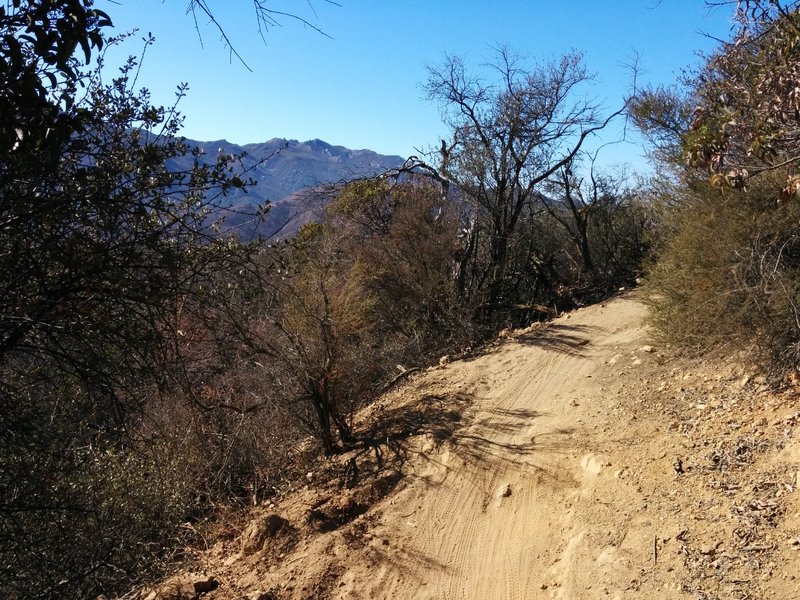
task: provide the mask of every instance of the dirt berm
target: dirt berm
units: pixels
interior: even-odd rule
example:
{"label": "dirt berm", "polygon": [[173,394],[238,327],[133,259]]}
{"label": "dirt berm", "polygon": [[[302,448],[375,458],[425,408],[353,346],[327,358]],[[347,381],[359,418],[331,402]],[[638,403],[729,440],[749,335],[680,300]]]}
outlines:
{"label": "dirt berm", "polygon": [[[652,344],[643,323],[645,308],[634,293],[568,314],[551,323],[511,332],[476,356],[420,373],[379,401],[363,418],[372,425],[372,445],[308,473],[309,484],[249,514],[250,526],[274,512],[291,523],[257,548],[242,552],[242,527],[195,557],[197,578],[215,577],[220,583],[208,598],[459,599],[723,599],[800,598],[800,445],[796,434],[800,410],[795,388],[771,389],[736,363],[682,359]],[[347,482],[357,467],[358,482]]]}

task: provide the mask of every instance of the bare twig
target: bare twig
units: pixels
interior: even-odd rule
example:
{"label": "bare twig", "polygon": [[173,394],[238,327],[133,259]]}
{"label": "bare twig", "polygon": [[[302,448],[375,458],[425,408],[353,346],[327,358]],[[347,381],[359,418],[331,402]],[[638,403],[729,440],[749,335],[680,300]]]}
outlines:
{"label": "bare twig", "polygon": [[400,381],[406,377],[416,372],[420,371],[420,367],[414,367],[402,371],[383,386],[381,393],[385,392],[391,388]]}
{"label": "bare twig", "polygon": [[[287,19],[296,21],[322,35],[332,40],[334,38],[320,27],[297,14],[269,8],[269,2],[265,0],[252,0],[255,13],[258,32],[262,39],[266,42],[265,33],[271,27],[281,26],[280,19]],[[252,70],[234,45],[226,30],[216,17],[206,0],[190,0],[187,9],[187,14],[191,14],[194,20],[194,25],[202,46],[202,37],[198,26],[197,17],[198,11],[206,16],[219,33],[224,44],[243,66],[250,71]],[[316,12],[311,0],[306,1],[316,17]],[[333,0],[322,0],[327,3],[336,6],[342,6]]]}

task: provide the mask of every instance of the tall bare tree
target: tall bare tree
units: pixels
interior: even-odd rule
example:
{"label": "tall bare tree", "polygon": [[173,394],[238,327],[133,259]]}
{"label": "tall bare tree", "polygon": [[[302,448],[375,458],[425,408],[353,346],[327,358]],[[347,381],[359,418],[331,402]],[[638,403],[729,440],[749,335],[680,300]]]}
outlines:
{"label": "tall bare tree", "polygon": [[[479,302],[482,311],[489,314],[512,299],[514,283],[509,276],[509,257],[525,207],[535,200],[541,185],[576,156],[587,139],[607,125],[621,110],[604,117],[599,103],[581,92],[582,86],[590,80],[580,53],[568,53],[556,61],[524,67],[521,59],[505,48],[500,48],[490,68],[493,77],[487,80],[470,73],[460,57],[447,57],[441,66],[430,68],[426,89],[429,99],[439,102],[446,122],[452,130],[452,141],[442,145],[441,171],[456,183],[476,209],[476,226],[471,228],[470,236],[485,238],[484,261],[471,284],[482,297]],[[480,252],[479,244],[467,244],[476,253]]]}
{"label": "tall bare tree", "polygon": [[566,234],[572,243],[565,245],[564,250],[578,270],[578,277],[585,280],[588,285],[610,286],[614,289],[632,278],[636,274],[646,249],[646,244],[642,237],[644,215],[627,183],[628,179],[624,171],[604,172],[597,169],[594,162],[585,167],[577,158],[563,166],[547,181],[547,192],[539,197],[541,205],[552,219]]}

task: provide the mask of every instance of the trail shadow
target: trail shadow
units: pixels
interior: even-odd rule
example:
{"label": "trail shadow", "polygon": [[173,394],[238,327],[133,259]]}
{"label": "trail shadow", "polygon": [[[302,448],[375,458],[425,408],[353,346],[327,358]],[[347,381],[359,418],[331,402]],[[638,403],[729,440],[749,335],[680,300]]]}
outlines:
{"label": "trail shadow", "polygon": [[[438,450],[444,445],[459,459],[464,468],[480,480],[480,473],[487,468],[545,471],[537,458],[547,453],[560,453],[571,447],[570,437],[574,431],[569,428],[539,431],[534,435],[524,434],[534,422],[551,415],[542,411],[520,408],[483,408],[475,406],[475,398],[470,394],[459,393],[448,395],[426,395],[410,405],[386,410],[362,435],[362,447],[356,458],[365,469],[377,472],[388,470],[403,472],[403,467],[413,454],[426,462],[437,462]],[[447,474],[443,472],[437,476],[424,478],[427,486],[436,487]],[[420,443],[422,436],[427,436],[427,443]]]}
{"label": "trail shadow", "polygon": [[573,325],[561,323],[552,323],[545,327],[534,331],[529,334],[524,334],[515,338],[517,342],[524,345],[538,347],[543,349],[575,356],[584,356],[590,344],[590,337],[593,332],[598,331],[597,327],[585,325]]}
{"label": "trail shadow", "polygon": [[446,395],[425,394],[415,401],[405,405],[386,409],[372,419],[357,435],[360,440],[361,449],[354,459],[364,461],[378,471],[388,469],[401,470],[411,454],[421,453],[413,448],[413,438],[421,436],[429,436],[435,449],[450,439],[465,420],[465,416],[474,402],[474,396],[467,394],[457,393]]}
{"label": "trail shadow", "polygon": [[452,572],[453,569],[430,554],[416,550],[406,545],[400,547],[388,545],[384,548],[372,546],[368,551],[368,556],[377,564],[391,564],[398,574],[402,576],[404,581],[421,583],[428,580],[431,572],[447,573]]}
{"label": "trail shadow", "polygon": [[[466,421],[465,414],[474,401],[474,397],[464,394],[441,395],[425,394],[401,406],[385,408],[364,422],[354,433],[356,442],[348,446],[342,459],[331,463],[327,476],[338,483],[338,491],[330,491],[309,508],[305,519],[311,528],[323,533],[333,531],[353,522],[394,489],[405,475],[404,467],[412,454],[428,460],[436,460],[434,450],[452,438],[456,430]],[[421,443],[422,436],[426,436],[427,444]]]}
{"label": "trail shadow", "polygon": [[[413,454],[426,461],[436,462],[438,451],[445,444],[464,464],[469,470],[478,473],[489,466],[516,469],[532,469],[545,472],[535,459],[545,454],[562,453],[575,445],[571,440],[575,428],[543,429],[529,435],[525,433],[535,421],[552,415],[545,412],[522,408],[478,407],[474,395],[463,393],[437,395],[425,394],[415,401],[402,406],[386,409],[376,416],[358,432],[359,449],[350,462],[357,463],[362,475],[392,472],[403,474],[405,465]],[[438,485],[436,478],[426,478],[426,483],[432,486]],[[419,443],[423,436],[427,437],[427,444]]]}
{"label": "trail shadow", "polygon": [[534,434],[527,433],[534,421],[551,416],[549,413],[527,409],[508,409],[495,408],[484,410],[476,417],[471,426],[460,431],[455,435],[452,441],[455,452],[467,465],[479,471],[489,467],[516,470],[532,470],[545,474],[545,470],[536,458],[542,458],[545,454],[562,453],[573,446],[570,439],[575,430],[571,428],[561,428],[549,430],[541,430]]}
{"label": "trail shadow", "polygon": [[[467,485],[480,490],[482,511],[486,511],[496,493],[497,483],[511,471],[532,476],[532,486],[541,483],[556,486],[574,485],[575,481],[571,473],[552,467],[546,456],[553,453],[563,453],[574,448],[573,428],[549,428],[538,422],[553,415],[528,408],[507,408],[478,406],[475,395],[459,392],[448,394],[425,394],[403,406],[385,408],[359,430],[360,447],[352,460],[357,460],[364,475],[364,483],[370,479],[384,477],[389,483],[376,497],[389,492],[405,475],[405,467],[412,455],[422,461],[442,465],[431,470],[422,469],[415,481],[427,489],[451,485],[454,480],[451,476],[457,472],[456,486]],[[437,552],[422,552],[407,544],[395,547],[389,538],[384,544],[371,544],[366,551],[376,565],[389,565],[406,580],[426,581],[431,572],[449,573],[452,568],[437,559]],[[327,511],[320,515],[319,528],[337,528],[354,513],[361,514],[364,504],[345,505],[341,515]],[[439,449],[446,447],[450,458],[440,458]]]}
{"label": "trail shadow", "polygon": [[[340,463],[339,485],[356,492],[373,482],[387,478],[391,489],[408,474],[407,464],[414,456],[413,469],[419,482],[429,488],[438,488],[447,482],[454,470],[459,471],[488,496],[493,493],[494,479],[515,473],[524,477],[531,475],[538,481],[561,485],[574,484],[572,473],[563,471],[552,457],[573,451],[577,444],[574,427],[547,427],[552,414],[531,408],[491,406],[494,402],[463,391],[431,393],[419,389],[409,392],[412,399],[400,406],[388,406],[374,412],[354,433],[358,441],[349,448],[347,467]],[[521,343],[576,356],[584,355],[595,327],[587,325],[565,325],[559,323],[516,339]],[[330,522],[320,519],[321,526],[335,527],[361,511],[361,506],[347,506],[341,511],[346,517],[324,511]],[[390,491],[384,489],[369,492],[370,501],[376,501]]]}
{"label": "trail shadow", "polygon": [[391,492],[402,479],[402,473],[396,470],[371,473],[366,476],[350,489],[327,494],[320,497],[314,504],[310,505],[306,517],[306,522],[311,528],[323,533],[333,531],[351,523],[364,514],[368,512],[372,506]]}

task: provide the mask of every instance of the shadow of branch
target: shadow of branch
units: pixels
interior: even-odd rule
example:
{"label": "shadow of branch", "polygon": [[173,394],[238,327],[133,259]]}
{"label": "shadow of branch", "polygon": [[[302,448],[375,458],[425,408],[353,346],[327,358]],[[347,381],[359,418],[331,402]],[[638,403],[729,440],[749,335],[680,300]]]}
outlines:
{"label": "shadow of branch", "polygon": [[415,449],[414,438],[427,435],[432,441],[435,450],[451,438],[465,421],[465,416],[475,401],[472,395],[455,393],[450,395],[425,394],[414,402],[397,407],[387,408],[378,415],[358,433],[361,450],[356,456],[368,462],[373,462],[376,470],[390,469],[401,471],[411,454],[425,454]]}
{"label": "shadow of branch", "polygon": [[574,325],[563,323],[552,323],[545,327],[528,334],[521,335],[515,338],[518,343],[525,345],[541,348],[545,350],[563,353],[573,356],[583,356],[587,354],[590,336],[597,328],[592,326],[582,325]]}

